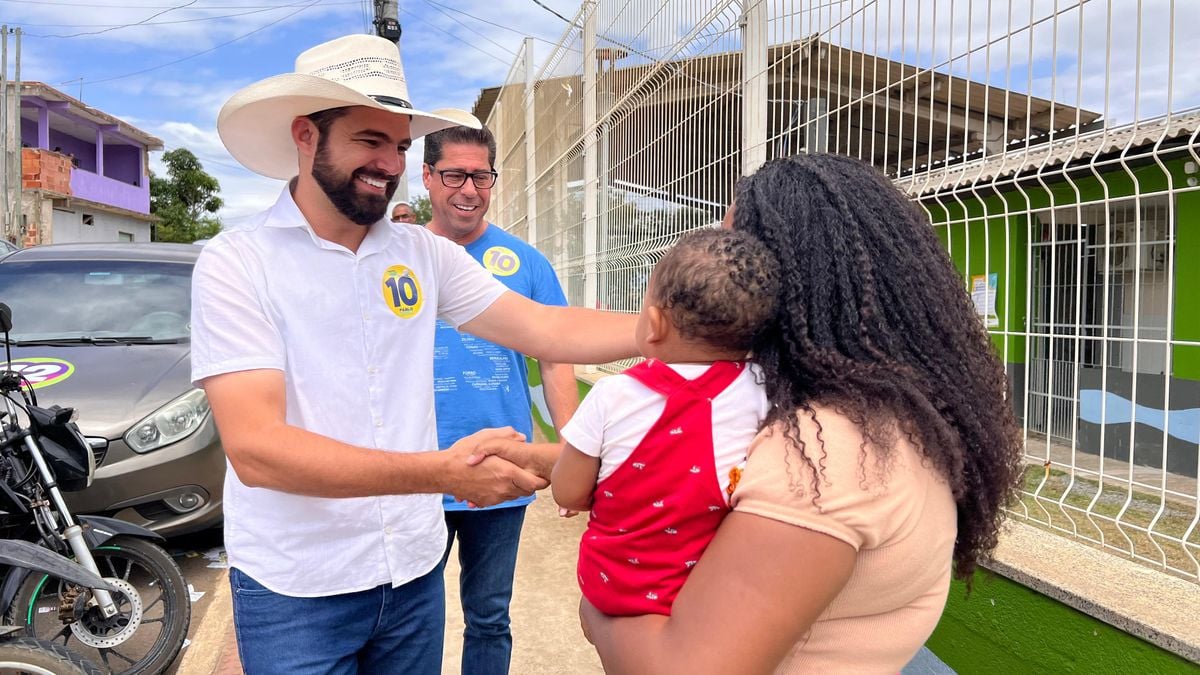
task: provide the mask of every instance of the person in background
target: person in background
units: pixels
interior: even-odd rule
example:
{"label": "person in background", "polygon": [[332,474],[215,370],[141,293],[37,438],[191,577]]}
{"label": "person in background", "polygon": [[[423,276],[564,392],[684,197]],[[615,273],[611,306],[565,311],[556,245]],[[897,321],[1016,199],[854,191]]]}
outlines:
{"label": "person in background", "polygon": [[[422,177],[430,198],[432,217],[426,230],[461,245],[483,268],[513,292],[546,305],[566,305],[566,299],[549,261],[538,250],[485,219],[498,173],[494,170],[496,143],[491,131],[460,126],[433,133],[425,138]],[[524,497],[485,509],[473,508],[447,494],[444,504],[448,535],[443,565],[458,540],[459,584],[465,627],[461,668],[463,675],[491,675],[508,672],[512,648],[509,610],[518,548],[526,507],[534,497]],[[434,362],[435,394],[439,447],[448,448],[482,428],[511,427],[532,440],[531,397],[524,354],[456,330],[448,323],[438,321]],[[556,431],[571,418],[579,402],[573,364],[540,360],[541,396]]]}
{"label": "person in background", "polygon": [[393,207],[390,220],[394,223],[418,224],[415,212],[410,202],[402,202],[398,203]]}

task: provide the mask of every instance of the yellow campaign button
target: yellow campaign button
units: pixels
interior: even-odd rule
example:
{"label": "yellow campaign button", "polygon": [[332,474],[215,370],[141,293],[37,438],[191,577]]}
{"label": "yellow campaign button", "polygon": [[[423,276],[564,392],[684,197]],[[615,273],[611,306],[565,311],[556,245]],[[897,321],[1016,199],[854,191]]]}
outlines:
{"label": "yellow campaign button", "polygon": [[407,319],[417,315],[420,311],[423,303],[423,296],[419,282],[414,272],[405,265],[395,265],[390,267],[385,271],[382,281],[382,291],[384,299],[393,313],[402,318]]}
{"label": "yellow campaign button", "polygon": [[510,276],[520,270],[520,261],[516,254],[510,249],[502,246],[495,246],[490,248],[483,255],[483,265],[487,270],[497,276]]}

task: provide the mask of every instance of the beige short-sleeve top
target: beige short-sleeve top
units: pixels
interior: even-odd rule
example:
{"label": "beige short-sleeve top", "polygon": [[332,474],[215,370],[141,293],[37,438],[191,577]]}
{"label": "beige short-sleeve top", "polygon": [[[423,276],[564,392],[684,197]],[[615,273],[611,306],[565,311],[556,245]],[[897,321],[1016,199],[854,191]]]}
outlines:
{"label": "beige short-sleeve top", "polygon": [[[732,500],[733,509],[809,529],[837,538],[858,551],[851,577],[823,615],[778,668],[777,673],[897,673],[911,659],[935,628],[948,595],[953,547],[956,536],[956,506],[949,486],[908,441],[898,437],[892,451],[884,456],[871,445],[864,446],[860,429],[843,415],[827,407],[817,407],[815,420],[811,413],[799,412],[803,453],[821,467],[818,497],[811,468],[777,428],[764,429],[751,445],[747,467]],[[817,437],[819,422],[824,451]]]}

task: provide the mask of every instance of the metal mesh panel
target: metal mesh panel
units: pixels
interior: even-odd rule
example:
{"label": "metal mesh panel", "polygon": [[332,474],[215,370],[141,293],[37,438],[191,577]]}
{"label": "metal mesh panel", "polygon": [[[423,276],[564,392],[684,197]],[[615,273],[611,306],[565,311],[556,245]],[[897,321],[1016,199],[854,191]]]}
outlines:
{"label": "metal mesh panel", "polygon": [[1199,70],[1179,67],[1200,43],[1195,33],[1200,5],[1181,1],[1053,0],[743,0],[602,0],[584,3],[552,53],[535,67],[521,53],[505,85],[480,97],[491,102],[506,177],[499,201],[506,225],[527,235],[555,264],[572,304],[638,312],[652,265],[681,233],[718,221],[738,179],[768,159],[803,152],[832,152],[858,157],[880,169],[924,208],[973,297],[1012,380],[1012,404],[1024,428],[1028,474],[1015,515],[1189,579],[1200,577],[1197,475],[1200,439],[1200,270],[1186,263],[1200,253]]}
{"label": "metal mesh panel", "polygon": [[507,76],[504,86],[500,87],[490,114],[485,123],[496,137],[497,145],[496,169],[505,177],[493,188],[492,218],[508,231],[524,239],[528,237],[528,221],[526,193],[527,171],[526,146],[528,142],[525,132],[525,91],[526,69],[532,67],[529,46],[526,42]]}

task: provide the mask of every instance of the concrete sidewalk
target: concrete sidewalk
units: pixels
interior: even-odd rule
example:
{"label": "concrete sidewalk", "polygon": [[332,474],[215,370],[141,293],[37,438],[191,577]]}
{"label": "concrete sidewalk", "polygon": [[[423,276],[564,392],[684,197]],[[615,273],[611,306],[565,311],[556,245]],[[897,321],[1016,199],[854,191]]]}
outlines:
{"label": "concrete sidewalk", "polygon": [[[586,525],[586,517],[561,519],[548,493],[543,493],[528,509],[520,550],[511,612],[514,644],[511,672],[526,675],[569,673],[585,675],[603,673],[596,652],[584,638],[579,625],[577,609],[580,595],[574,576],[578,541]],[[219,586],[211,606],[197,630],[193,642],[179,663],[178,675],[241,675],[233,629],[229,585],[225,583]],[[453,554],[447,569],[447,630],[442,671],[444,675],[459,674],[463,626],[457,583],[459,569]]]}

